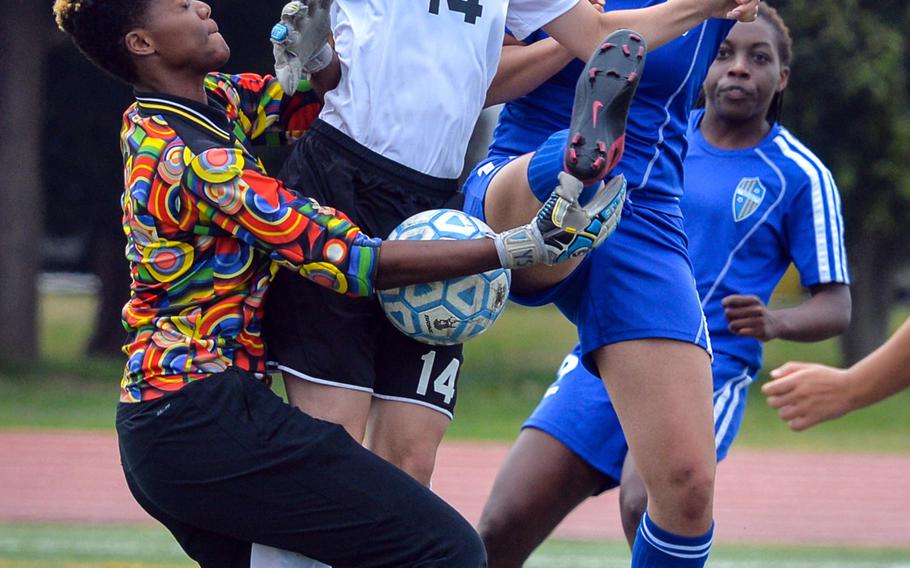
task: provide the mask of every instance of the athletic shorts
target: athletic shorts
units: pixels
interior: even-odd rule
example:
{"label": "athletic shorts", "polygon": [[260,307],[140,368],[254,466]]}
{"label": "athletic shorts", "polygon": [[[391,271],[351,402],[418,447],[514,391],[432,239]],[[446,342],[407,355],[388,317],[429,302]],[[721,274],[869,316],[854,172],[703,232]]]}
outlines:
{"label": "athletic shorts", "polygon": [[502,168],[517,157],[515,156],[498,156],[485,159],[478,163],[464,181],[462,188],[464,199],[463,211],[468,214],[481,220],[485,220],[484,201],[489,184]]}
{"label": "athletic shorts", "polygon": [[[620,422],[602,381],[579,364],[580,350],[577,346],[564,360],[557,374],[557,379],[547,390],[538,406],[524,424],[522,428],[536,428],[553,436],[592,467],[608,477],[601,491],[618,486],[628,448]],[[745,407],[747,391],[758,371],[741,360],[716,352],[712,365],[714,392],[714,405],[715,441],[718,462],[724,459],[740,428]]]}
{"label": "athletic shorts", "polygon": [[[418,342],[402,334],[388,321],[376,298],[350,298],[317,285],[288,270],[281,270],[270,288],[265,305],[264,334],[272,368],[308,381],[369,393],[378,398],[418,404],[434,409],[451,418],[456,401],[457,376],[463,359],[462,346],[432,346]],[[373,152],[322,121],[317,121],[296,145],[278,177],[290,188],[344,213],[368,235],[385,237],[403,220],[420,211],[447,207],[461,209],[461,201],[456,180],[435,178],[410,169]],[[420,388],[420,383],[434,385],[446,374],[445,389]]]}
{"label": "athletic shorts", "polygon": [[249,568],[252,542],[304,554],[336,567],[460,566],[476,568],[484,564],[483,547],[473,528],[449,505],[403,471],[364,448],[339,425],[314,418],[289,405],[248,372],[231,367],[153,401],[118,405],[117,429],[122,467],[130,490],[140,506],[167,527],[190,557],[204,568]]}
{"label": "athletic shorts", "polygon": [[[682,218],[649,208],[635,206],[627,201],[626,210],[616,231],[603,245],[588,256],[564,281],[540,293],[522,296],[512,295],[511,300],[524,305],[535,306],[553,303],[577,326],[583,353],[588,354],[600,347],[622,341],[653,338],[670,339],[696,344],[710,352],[710,342],[687,248],[688,243]],[[464,212],[485,220],[483,205],[489,182],[512,158],[498,157],[481,162],[469,176],[464,186]],[[590,370],[594,368],[583,357],[583,361]]]}

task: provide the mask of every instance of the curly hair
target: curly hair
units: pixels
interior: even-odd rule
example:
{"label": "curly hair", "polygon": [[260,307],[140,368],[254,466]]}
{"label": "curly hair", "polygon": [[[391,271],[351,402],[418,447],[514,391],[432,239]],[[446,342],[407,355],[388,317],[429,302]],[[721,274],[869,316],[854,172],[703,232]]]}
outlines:
{"label": "curly hair", "polygon": [[[781,67],[789,67],[792,59],[792,38],[788,27],[774,7],[770,6],[763,1],[759,6],[758,19],[767,22],[773,29],[777,37],[777,49]],[[771,102],[766,118],[767,121],[772,124],[779,121],[781,116],[783,105],[783,91],[775,94]]]}
{"label": "curly hair", "polygon": [[123,40],[128,32],[144,23],[151,0],[55,0],[53,10],[58,27],[70,36],[74,43],[86,57],[96,65],[116,78],[128,83],[133,83],[138,79],[136,68]]}

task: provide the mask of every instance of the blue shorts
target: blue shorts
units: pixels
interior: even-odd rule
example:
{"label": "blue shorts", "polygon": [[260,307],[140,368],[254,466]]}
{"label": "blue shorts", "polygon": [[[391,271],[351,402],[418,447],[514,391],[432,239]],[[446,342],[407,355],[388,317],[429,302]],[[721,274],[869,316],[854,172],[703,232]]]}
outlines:
{"label": "blue shorts", "polygon": [[485,159],[478,163],[465,180],[462,187],[462,191],[464,195],[464,203],[462,208],[464,212],[474,217],[485,221],[484,201],[488,187],[495,176],[503,167],[518,156],[499,156]]}
{"label": "blue shorts", "polygon": [[[688,244],[682,217],[627,203],[626,210],[615,233],[599,248],[587,257],[572,274],[556,286],[537,294],[526,296],[511,295],[512,300],[524,305],[536,306],[553,303],[577,326],[583,354],[588,354],[603,346],[623,341],[650,338],[671,339],[696,344],[710,352],[710,342],[687,248]],[[490,182],[511,157],[496,157],[481,162],[469,175],[463,187],[465,197],[464,212],[484,220],[484,198]],[[584,357],[583,361],[588,369],[594,369]]]}
{"label": "blue shorts", "polygon": [[[538,406],[524,424],[522,428],[535,428],[550,434],[595,469],[611,479],[601,489],[605,490],[618,486],[628,447],[619,420],[606,390],[600,379],[579,365],[581,350],[577,347],[565,358],[557,374],[557,379],[547,390]],[[713,360],[715,443],[719,462],[724,459],[740,428],[746,402],[747,390],[758,370],[737,359],[718,353]]]}

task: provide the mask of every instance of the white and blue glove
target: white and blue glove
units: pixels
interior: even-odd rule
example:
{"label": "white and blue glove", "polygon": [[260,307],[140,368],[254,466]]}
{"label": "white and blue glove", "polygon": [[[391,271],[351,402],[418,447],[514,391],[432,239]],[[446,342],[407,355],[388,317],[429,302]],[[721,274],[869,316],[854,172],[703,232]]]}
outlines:
{"label": "white and blue glove", "polygon": [[297,0],[287,3],[282,10],[280,20],[272,29],[270,38],[272,43],[276,77],[285,93],[291,94],[295,92],[300,81],[325,68],[332,62],[334,52],[328,41],[331,32],[330,17],[331,0]]}
{"label": "white and blue glove", "polygon": [[587,254],[602,244],[615,230],[620,220],[626,195],[627,182],[621,174],[600,187],[587,206],[580,206],[578,199],[583,189],[583,183],[563,171],[559,176],[560,184],[539,211],[535,219],[527,225],[508,230],[493,236],[502,266],[506,268],[519,268],[542,264],[551,265]]}

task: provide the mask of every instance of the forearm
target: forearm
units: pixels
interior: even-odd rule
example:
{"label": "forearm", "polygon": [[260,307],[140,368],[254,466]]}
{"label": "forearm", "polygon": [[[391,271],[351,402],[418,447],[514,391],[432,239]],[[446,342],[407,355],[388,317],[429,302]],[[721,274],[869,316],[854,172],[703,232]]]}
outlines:
{"label": "forearm", "polygon": [[850,409],[854,410],[868,406],[910,387],[910,320],[907,320],[889,340],[875,351],[848,369],[851,390]]}
{"label": "forearm", "polygon": [[437,281],[486,271],[502,267],[492,238],[484,238],[464,241],[383,241],[380,251],[378,268],[375,280],[375,289],[387,289],[416,283]]}
{"label": "forearm", "polygon": [[599,13],[589,2],[580,2],[570,10],[546,26],[544,30],[577,57],[586,61],[607,35],[620,28],[632,29],[641,35],[647,43],[650,51],[660,47],[698,25],[711,15],[708,8],[703,0],[670,0],[667,2],[645,8],[632,10],[621,10]]}
{"label": "forearm", "polygon": [[580,206],[576,200],[583,190],[583,183],[563,172],[560,176],[560,186],[528,224],[519,226],[482,238],[459,241],[440,240],[427,242],[406,239],[385,241],[380,246],[373,284],[376,289],[387,289],[420,282],[430,282],[483,272],[498,268],[524,268],[542,264],[551,265],[585,255],[605,241],[617,225],[626,193],[626,184],[624,176],[617,176],[596,194],[587,208]]}
{"label": "forearm", "polygon": [[332,62],[325,68],[311,75],[309,80],[315,92],[323,99],[327,92],[332,90],[339,84],[341,76],[341,68],[339,59],[337,55],[333,53]]}
{"label": "forearm", "polygon": [[483,238],[461,241],[439,241],[425,242],[404,240],[384,242],[381,247],[375,286],[380,289],[389,288],[424,281],[434,281],[482,272],[497,268],[525,268],[542,264],[551,265],[583,256],[604,242],[617,226],[626,194],[626,184],[624,176],[617,176],[593,197],[588,207],[581,207],[576,200],[583,190],[583,183],[562,171],[560,175],[560,185],[530,222]]}
{"label": "forearm", "polygon": [[[625,28],[634,30],[641,34],[651,51],[677,38],[697,26],[710,17],[710,13],[706,9],[704,0],[670,0],[670,1],[641,10],[626,10],[600,14],[601,38],[619,28]],[[599,45],[599,41],[595,41],[588,55]]]}
{"label": "forearm", "polygon": [[809,342],[819,341],[839,335],[845,331],[850,321],[851,299],[847,285],[836,284],[825,286],[800,305],[796,307],[771,311],[772,316],[779,326],[778,338],[792,341]]}
{"label": "forearm", "polygon": [[542,84],[575,58],[572,54],[551,37],[528,45],[503,45],[501,60],[496,74],[488,91],[485,106],[489,106],[510,101],[527,94]]}

